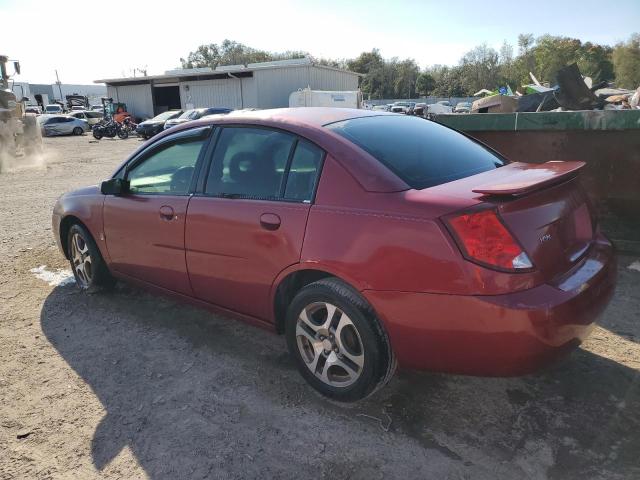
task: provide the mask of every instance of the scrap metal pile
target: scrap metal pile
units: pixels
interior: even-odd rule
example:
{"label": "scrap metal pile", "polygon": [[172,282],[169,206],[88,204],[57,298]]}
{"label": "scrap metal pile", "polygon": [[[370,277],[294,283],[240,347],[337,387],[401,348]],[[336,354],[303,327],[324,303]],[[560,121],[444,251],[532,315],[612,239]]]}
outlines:
{"label": "scrap metal pile", "polygon": [[577,65],[573,64],[559,70],[556,76],[557,84],[553,87],[542,85],[531,73],[532,84],[523,86],[514,94],[509,87],[501,87],[496,93],[483,89],[474,96],[487,95],[473,102],[471,110],[474,113],[501,113],[557,111],[596,110],[613,110],[636,109],[640,108],[640,87],[636,90],[631,90],[612,88],[604,81],[593,85],[590,77],[583,77]]}

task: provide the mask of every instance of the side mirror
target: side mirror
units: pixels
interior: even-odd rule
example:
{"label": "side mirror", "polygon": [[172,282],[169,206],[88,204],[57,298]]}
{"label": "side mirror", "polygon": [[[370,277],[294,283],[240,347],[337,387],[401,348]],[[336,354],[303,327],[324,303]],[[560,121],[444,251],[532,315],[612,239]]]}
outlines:
{"label": "side mirror", "polygon": [[101,193],[104,195],[121,195],[128,192],[129,188],[129,181],[118,178],[112,178],[101,183]]}

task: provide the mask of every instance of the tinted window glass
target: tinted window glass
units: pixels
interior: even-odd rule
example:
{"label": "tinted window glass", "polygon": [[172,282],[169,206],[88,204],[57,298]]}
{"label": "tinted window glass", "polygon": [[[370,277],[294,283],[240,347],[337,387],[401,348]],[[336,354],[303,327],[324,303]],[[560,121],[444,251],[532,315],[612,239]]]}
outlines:
{"label": "tinted window glass", "polygon": [[300,140],[297,145],[291,164],[290,170],[288,174],[285,192],[285,198],[305,201],[311,201],[324,152],[317,147],[306,141]]}
{"label": "tinted window glass", "polygon": [[198,157],[205,140],[201,139],[192,139],[171,144],[157,151],[134,167],[128,172],[127,177],[130,182],[130,189],[132,193],[141,194],[155,194],[184,195],[188,193]]}
{"label": "tinted window glass", "polygon": [[93,112],[89,111],[90,112],[85,112],[86,117],[89,118],[100,118],[103,116],[102,114],[97,112]]}
{"label": "tinted window glass", "polygon": [[361,147],[389,168],[412,188],[421,189],[445,183],[496,168],[503,165],[504,161],[492,151],[456,132],[437,123],[414,117],[390,115],[384,116],[358,118],[334,123],[326,126]]}
{"label": "tinted window glass", "polygon": [[294,141],[294,136],[273,130],[254,128],[223,128],[217,143],[206,186],[206,193],[215,195],[232,194],[250,198],[272,198],[279,197],[285,169]]}

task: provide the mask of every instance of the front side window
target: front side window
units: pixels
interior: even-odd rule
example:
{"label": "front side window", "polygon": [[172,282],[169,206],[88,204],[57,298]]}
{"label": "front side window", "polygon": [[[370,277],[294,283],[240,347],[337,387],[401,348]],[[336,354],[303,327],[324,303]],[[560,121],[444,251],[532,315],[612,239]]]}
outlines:
{"label": "front side window", "polygon": [[141,162],[133,167],[127,173],[127,178],[130,183],[129,187],[132,194],[142,194],[188,195],[195,169],[196,163],[206,139],[200,138],[192,138],[162,146]]}
{"label": "front side window", "polygon": [[288,161],[295,143],[295,137],[289,134],[268,129],[244,127],[227,127],[222,130],[218,140],[206,184],[205,193],[218,196],[232,195],[247,198],[272,199],[281,197],[281,191]]}

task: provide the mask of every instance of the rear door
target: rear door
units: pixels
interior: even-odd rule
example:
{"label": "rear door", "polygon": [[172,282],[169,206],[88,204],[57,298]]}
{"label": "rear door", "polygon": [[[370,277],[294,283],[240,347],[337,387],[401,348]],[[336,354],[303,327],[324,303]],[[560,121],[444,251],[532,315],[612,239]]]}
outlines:
{"label": "rear door", "polygon": [[221,129],[201,193],[192,198],[188,209],[185,239],[187,265],[194,294],[201,299],[238,312],[264,319],[270,317],[269,293],[276,276],[285,268],[299,261],[308,213],[315,192],[324,152],[314,145],[285,132],[262,128],[234,126]]}
{"label": "rear door", "polygon": [[112,268],[116,271],[158,286],[187,295],[192,295],[186,268],[184,246],[184,231],[187,208],[193,186],[194,174],[202,160],[210,128],[201,128],[180,132],[154,145],[131,162],[123,176],[130,181],[130,193],[118,196],[106,196],[103,209],[104,231]]}

